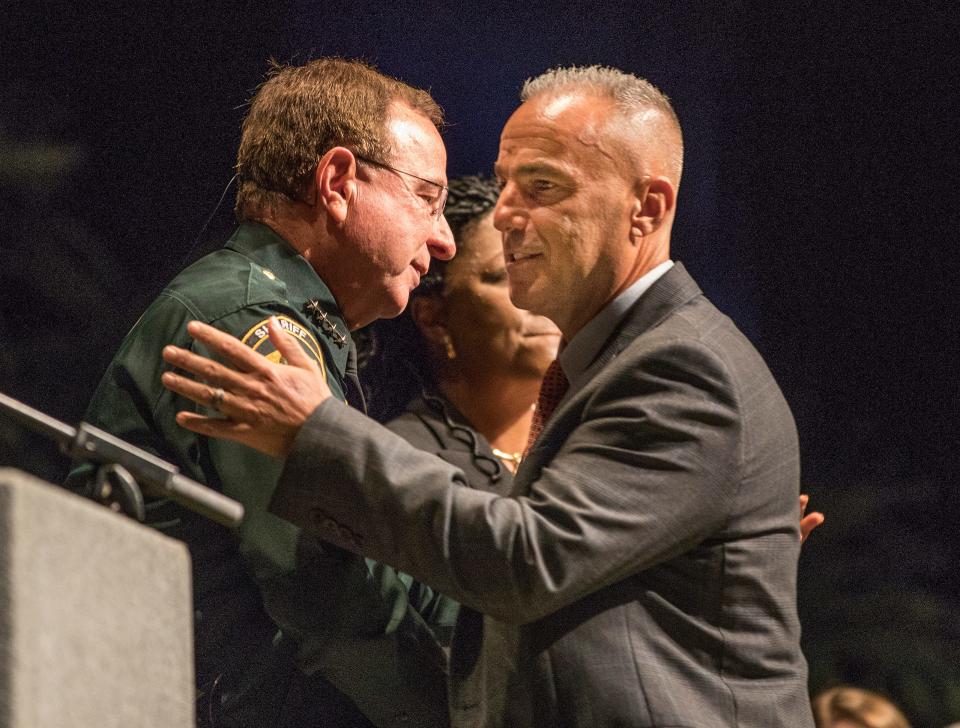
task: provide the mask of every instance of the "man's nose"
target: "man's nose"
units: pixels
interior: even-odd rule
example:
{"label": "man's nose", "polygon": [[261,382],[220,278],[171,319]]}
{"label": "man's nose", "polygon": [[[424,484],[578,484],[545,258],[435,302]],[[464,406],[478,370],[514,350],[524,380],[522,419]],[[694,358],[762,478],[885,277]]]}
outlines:
{"label": "man's nose", "polygon": [[438,220],[434,227],[431,235],[427,242],[427,246],[430,252],[431,256],[441,260],[448,260],[452,258],[456,251],[456,247],[453,234],[449,225],[445,217],[441,214]]}
{"label": "man's nose", "polygon": [[493,223],[495,228],[504,233],[525,228],[526,218],[521,207],[516,204],[517,189],[508,182],[503,187],[493,211]]}

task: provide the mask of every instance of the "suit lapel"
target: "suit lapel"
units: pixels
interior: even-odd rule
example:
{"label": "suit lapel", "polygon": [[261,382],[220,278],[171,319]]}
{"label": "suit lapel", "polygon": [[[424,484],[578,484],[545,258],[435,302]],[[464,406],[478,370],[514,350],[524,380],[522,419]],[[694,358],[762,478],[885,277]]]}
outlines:
{"label": "suit lapel", "polygon": [[703,293],[681,263],[678,262],[649,287],[625,315],[620,324],[602,348],[589,368],[590,379],[636,338],[645,332],[655,327],[677,309]]}

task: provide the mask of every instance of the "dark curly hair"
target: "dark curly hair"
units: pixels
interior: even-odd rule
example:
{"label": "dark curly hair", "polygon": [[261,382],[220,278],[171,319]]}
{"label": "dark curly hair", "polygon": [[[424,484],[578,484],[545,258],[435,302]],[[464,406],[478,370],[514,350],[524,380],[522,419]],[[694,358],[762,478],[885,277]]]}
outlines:
{"label": "dark curly hair", "polygon": [[[393,319],[378,321],[352,335],[357,342],[360,373],[370,416],[381,422],[387,422],[402,413],[412,399],[437,388],[430,368],[427,344],[413,320],[408,307],[401,315]],[[465,176],[450,181],[448,199],[444,213],[453,233],[459,252],[469,245],[470,229],[495,207],[500,188],[494,180],[479,176]],[[411,293],[411,299],[421,296],[439,295],[443,291],[447,261],[432,260],[428,274],[422,278],[420,285]]]}

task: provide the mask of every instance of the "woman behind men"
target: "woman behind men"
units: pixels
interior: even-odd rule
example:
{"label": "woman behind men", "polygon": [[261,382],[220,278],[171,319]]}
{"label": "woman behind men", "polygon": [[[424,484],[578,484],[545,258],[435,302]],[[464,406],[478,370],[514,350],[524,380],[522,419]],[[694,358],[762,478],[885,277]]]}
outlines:
{"label": "woman behind men", "polygon": [[[450,261],[434,261],[401,317],[375,323],[358,337],[361,371],[371,415],[417,447],[435,454],[464,470],[468,486],[508,493],[527,440],[542,377],[557,353],[561,333],[551,321],[518,309],[510,302],[500,234],[492,225],[492,212],[500,190],[492,180],[471,176],[451,180],[445,214],[457,242],[457,255]],[[449,642],[459,605],[406,577],[411,601],[446,646]]]}

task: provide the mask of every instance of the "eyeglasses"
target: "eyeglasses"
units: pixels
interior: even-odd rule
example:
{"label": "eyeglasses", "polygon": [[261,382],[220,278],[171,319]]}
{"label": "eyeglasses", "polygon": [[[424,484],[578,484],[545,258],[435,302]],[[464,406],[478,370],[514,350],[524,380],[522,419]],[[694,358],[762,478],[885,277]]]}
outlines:
{"label": "eyeglasses", "polygon": [[449,191],[447,187],[436,182],[405,171],[401,170],[379,161],[370,159],[354,153],[355,159],[373,166],[379,167],[398,174],[407,176],[426,183],[439,190],[436,197],[429,202],[431,215],[437,219],[442,215],[446,204]]}

